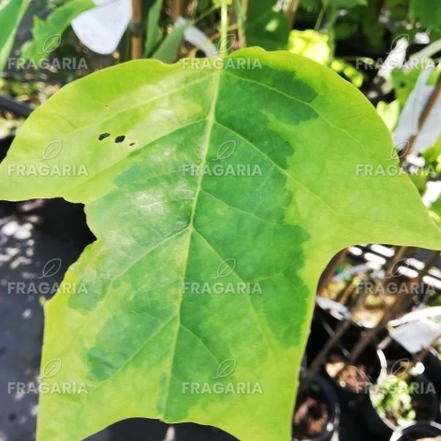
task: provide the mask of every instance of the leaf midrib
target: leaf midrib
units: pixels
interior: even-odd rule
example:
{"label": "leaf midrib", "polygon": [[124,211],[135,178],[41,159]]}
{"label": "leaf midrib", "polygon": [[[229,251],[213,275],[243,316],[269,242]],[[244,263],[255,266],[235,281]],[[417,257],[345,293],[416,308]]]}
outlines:
{"label": "leaf midrib", "polygon": [[[212,101],[209,112],[207,116],[207,127],[204,142],[204,147],[201,156],[201,169],[203,170],[207,161],[208,154],[212,132],[215,122],[215,116],[220,87],[220,71],[215,69],[213,80],[213,84]],[[176,351],[181,325],[181,315],[184,295],[181,288],[180,293],[180,300],[178,308],[176,333],[174,343],[172,349],[172,358],[164,394],[162,414],[164,421],[166,420],[166,412],[171,386],[172,373],[174,369],[176,355]],[[190,252],[192,235],[195,231],[194,224],[196,209],[202,188],[203,172],[198,175],[198,181],[193,203],[191,210],[191,216],[188,228],[187,251],[183,267],[183,272],[180,287],[184,285],[187,272],[188,262]]]}

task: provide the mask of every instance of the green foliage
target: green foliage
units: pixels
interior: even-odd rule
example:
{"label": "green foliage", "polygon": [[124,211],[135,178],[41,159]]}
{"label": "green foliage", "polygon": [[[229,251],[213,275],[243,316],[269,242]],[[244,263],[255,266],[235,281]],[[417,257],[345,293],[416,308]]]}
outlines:
{"label": "green foliage", "polygon": [[372,402],[378,413],[383,419],[387,419],[394,423],[399,427],[404,426],[414,421],[416,417],[416,413],[412,406],[412,387],[404,380],[393,375],[389,375],[376,385],[371,395]]}
{"label": "green foliage", "polygon": [[38,64],[41,60],[45,58],[60,45],[63,32],[67,29],[74,18],[82,12],[95,7],[93,0],[70,0],[63,5],[59,7],[50,15],[46,21],[42,20],[35,15],[34,19],[33,40],[28,42],[23,46],[22,51],[23,57],[33,60],[33,62]]}
{"label": "green foliage", "polygon": [[400,114],[400,104],[398,100],[395,100],[390,103],[387,103],[383,101],[380,101],[377,106],[377,111],[391,132],[395,129],[398,123]]}
{"label": "green foliage", "polygon": [[8,58],[12,49],[17,29],[25,12],[30,4],[30,0],[0,0],[0,17],[1,21],[0,34],[0,72],[3,70],[7,63]]}
{"label": "green foliage", "polygon": [[[0,168],[0,200],[60,197],[85,204],[88,222],[97,239],[68,271],[57,295],[45,307],[46,322],[42,366],[60,358],[63,368],[45,381],[49,390],[61,384],[85,385],[88,394],[52,393],[41,394],[37,440],[78,441],[121,419],[142,416],[173,422],[191,421],[219,427],[244,441],[263,441],[289,439],[299,368],[307,340],[318,279],[324,266],[338,250],[357,243],[388,243],[441,249],[441,233],[428,215],[415,188],[406,176],[367,176],[356,172],[359,163],[388,168],[392,143],[389,132],[373,108],[357,89],[327,68],[290,52],[268,52],[249,48],[226,57],[220,70],[218,60],[203,60],[196,66],[183,61],[171,66],[152,60],[135,61],[104,70],[68,85],[30,116]],[[262,67],[251,70],[226,68],[245,59]],[[88,172],[68,175],[53,172],[70,165]],[[245,282],[254,288],[241,293],[236,288]],[[237,175],[239,165],[255,172]],[[218,283],[225,294],[212,293]],[[238,384],[247,384],[245,392],[239,392]]]}
{"label": "green foliage", "polygon": [[160,16],[163,3],[163,0],[156,0],[149,10],[147,22],[147,28],[145,50],[145,55],[149,56],[162,39],[162,31],[159,25]]}
{"label": "green foliage", "polygon": [[330,39],[328,35],[319,33],[313,30],[300,31],[294,30],[290,32],[289,43],[289,50],[296,54],[304,56],[324,65],[327,65],[331,62],[332,52],[329,42]]}
{"label": "green foliage", "polygon": [[249,3],[247,16],[246,35],[248,46],[258,46],[268,50],[273,50],[286,49],[288,45],[290,26],[286,14],[282,11],[277,11],[274,9],[277,3],[277,0],[249,0]]}
{"label": "green foliage", "polygon": [[174,27],[171,33],[167,35],[158,48],[153,54],[151,58],[161,61],[165,63],[171,63],[175,62],[178,58],[180,49],[186,28],[191,24],[188,22],[175,27]]}
{"label": "green foliage", "polygon": [[441,2],[437,1],[429,0],[411,0],[410,9],[410,14],[412,18],[419,21],[422,26],[436,30],[436,31],[441,32]]}

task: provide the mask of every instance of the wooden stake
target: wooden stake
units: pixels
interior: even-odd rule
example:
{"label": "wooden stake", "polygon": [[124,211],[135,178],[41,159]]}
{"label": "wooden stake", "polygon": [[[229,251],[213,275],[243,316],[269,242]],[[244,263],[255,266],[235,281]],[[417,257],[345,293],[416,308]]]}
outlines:
{"label": "wooden stake", "polygon": [[142,11],[142,4],[141,0],[132,0],[132,24],[132,38],[131,59],[133,60],[142,58]]}

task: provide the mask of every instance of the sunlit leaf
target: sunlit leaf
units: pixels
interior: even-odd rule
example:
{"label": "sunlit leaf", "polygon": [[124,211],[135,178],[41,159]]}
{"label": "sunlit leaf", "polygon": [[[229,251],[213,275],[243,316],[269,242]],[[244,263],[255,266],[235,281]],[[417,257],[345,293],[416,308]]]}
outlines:
{"label": "sunlit leaf", "polygon": [[[184,60],[171,66],[152,60],[134,61],[103,70],[67,86],[31,115],[0,167],[0,199],[11,200],[60,197],[85,204],[88,224],[98,238],[68,270],[58,295],[45,305],[46,323],[42,365],[60,358],[63,368],[55,375],[46,379],[48,386],[71,384],[71,392],[41,394],[37,440],[79,441],[121,419],[144,416],[174,423],[187,421],[216,426],[244,441],[289,440],[300,364],[308,337],[317,282],[324,267],[338,250],[359,243],[380,243],[441,249],[441,233],[429,216],[409,178],[404,175],[374,175],[363,172],[365,166],[387,169],[399,165],[390,155],[393,147],[389,131],[366,98],[352,85],[327,68],[292,53],[246,49],[224,59],[224,68],[219,70],[219,60],[200,60],[200,69]],[[49,161],[40,161],[44,147],[56,140],[62,141],[61,153]],[[216,161],[220,145],[232,140],[237,144],[232,155]],[[86,167],[86,173],[54,175],[46,172],[67,166]],[[249,60],[262,67],[253,69],[236,68]],[[87,294],[74,289],[81,283],[87,287]],[[88,392],[76,393],[83,384]],[[219,172],[219,166],[234,173]],[[61,292],[72,286],[72,293]]]}

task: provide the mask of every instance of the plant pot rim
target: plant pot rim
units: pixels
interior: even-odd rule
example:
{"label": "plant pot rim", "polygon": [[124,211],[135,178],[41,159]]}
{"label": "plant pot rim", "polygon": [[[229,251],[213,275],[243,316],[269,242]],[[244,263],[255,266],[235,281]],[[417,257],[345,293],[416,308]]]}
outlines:
{"label": "plant pot rim", "polygon": [[[386,371],[387,363],[386,357],[382,349],[376,348],[376,352],[380,365],[380,373],[378,377],[375,382],[384,376]],[[355,395],[368,395],[368,394],[372,388],[368,388],[368,391],[356,391],[346,386],[342,387],[336,379],[331,377],[327,374],[333,384],[334,384],[339,388]],[[374,384],[373,382],[369,382],[370,386]],[[325,369],[326,372],[326,366]]]}
{"label": "plant pot rim", "polygon": [[[330,417],[324,432],[320,436],[316,437],[311,440],[303,439],[301,441],[321,441],[330,440],[333,434],[338,427],[340,422],[340,405],[337,396],[334,391],[332,384],[326,378],[319,374],[316,374],[313,379],[311,384],[317,384],[325,397],[327,406],[330,411]],[[295,436],[291,436],[291,441],[300,441]]]}
{"label": "plant pot rim", "polygon": [[399,441],[402,436],[404,435],[407,430],[412,428],[416,426],[428,426],[439,431],[441,435],[441,424],[431,421],[414,421],[416,422],[410,423],[410,424],[395,430],[390,439],[390,441]]}
{"label": "plant pot rim", "polygon": [[[402,427],[393,425],[390,421],[382,417],[378,414],[377,409],[372,402],[372,398],[373,388],[370,388],[368,394],[370,403],[372,407],[375,411],[377,415],[381,420],[391,431],[398,431],[416,424],[423,422],[419,420],[413,422],[408,425]],[[434,392],[429,395],[433,401],[433,397],[437,398],[434,405],[434,413],[437,414],[439,410],[439,401],[436,392]],[[429,383],[431,383],[429,378],[423,374],[419,374],[411,377],[418,378]],[[382,378],[380,375],[379,380]]]}

